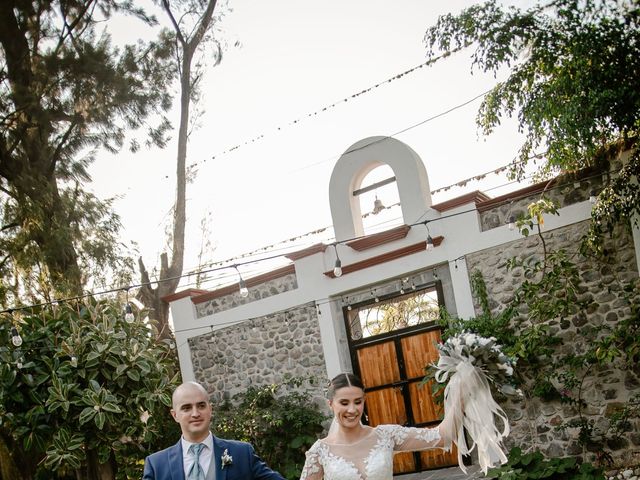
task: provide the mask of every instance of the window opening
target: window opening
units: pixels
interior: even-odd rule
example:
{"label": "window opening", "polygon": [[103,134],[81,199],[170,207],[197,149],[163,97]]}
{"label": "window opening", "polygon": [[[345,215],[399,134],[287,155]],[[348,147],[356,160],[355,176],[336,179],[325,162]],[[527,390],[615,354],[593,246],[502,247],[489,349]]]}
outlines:
{"label": "window opening", "polygon": [[412,291],[403,295],[397,295],[387,299],[381,299],[377,302],[373,301],[361,306],[353,306],[351,310],[346,311],[349,329],[349,335],[352,340],[359,340],[399,330],[433,322],[440,318],[441,295],[437,283],[417,291]]}

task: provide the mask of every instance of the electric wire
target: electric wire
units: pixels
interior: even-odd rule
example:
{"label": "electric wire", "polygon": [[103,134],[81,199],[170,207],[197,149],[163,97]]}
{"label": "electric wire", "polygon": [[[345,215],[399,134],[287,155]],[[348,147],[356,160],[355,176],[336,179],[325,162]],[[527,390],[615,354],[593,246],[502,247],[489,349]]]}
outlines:
{"label": "electric wire", "polygon": [[[183,274],[166,278],[124,286],[115,287],[96,292],[91,292],[40,303],[28,305],[22,305],[0,310],[0,314],[10,313],[49,306],[59,303],[66,303],[90,297],[110,294],[162,283],[177,280],[195,275],[197,272],[188,272]],[[286,254],[277,254],[258,259],[235,263],[203,270],[198,273],[202,274],[240,267],[278,258],[284,257]],[[419,225],[424,225],[440,221],[471,212],[478,211],[477,207],[474,208],[441,216],[432,219],[415,222],[407,226],[412,227]],[[507,198],[493,206],[495,207],[502,206],[527,197],[532,195],[528,192],[517,196]],[[339,241],[332,242],[334,245],[343,244],[366,237],[368,235],[361,235]],[[601,176],[606,173],[616,173],[619,169],[596,173],[580,179],[581,181]],[[564,186],[564,184],[559,183],[543,190],[542,194]]]}

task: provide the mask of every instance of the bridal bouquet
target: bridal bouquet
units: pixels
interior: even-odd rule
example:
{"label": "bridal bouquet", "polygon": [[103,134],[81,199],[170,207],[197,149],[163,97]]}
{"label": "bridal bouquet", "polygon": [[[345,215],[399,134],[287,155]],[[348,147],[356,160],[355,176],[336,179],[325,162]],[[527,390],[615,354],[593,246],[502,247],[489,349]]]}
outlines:
{"label": "bridal bouquet", "polygon": [[[513,376],[516,359],[506,355],[494,337],[486,338],[471,332],[463,332],[447,339],[446,343],[437,345],[441,358],[449,358],[459,362],[466,358],[475,367],[480,369],[497,390],[506,395],[522,395],[522,392],[513,386]],[[436,366],[438,372],[444,372],[439,375],[444,376],[445,380],[437,379],[441,383],[447,379],[443,369]]]}
{"label": "bridal bouquet", "polygon": [[[510,384],[515,362],[503,353],[495,338],[486,338],[470,332],[463,332],[450,338],[443,344],[438,346],[440,357],[435,367],[435,379],[440,383],[448,382],[444,394],[445,416],[441,425],[441,431],[448,447],[453,442],[458,446],[458,459],[461,469],[466,472],[462,459],[462,455],[468,455],[477,447],[479,464],[486,475],[489,467],[507,462],[507,458],[502,448],[502,441],[509,433],[509,422],[505,413],[492,397],[489,382],[493,383],[504,393],[510,394],[519,392]],[[467,443],[465,432],[470,436],[471,444]]]}

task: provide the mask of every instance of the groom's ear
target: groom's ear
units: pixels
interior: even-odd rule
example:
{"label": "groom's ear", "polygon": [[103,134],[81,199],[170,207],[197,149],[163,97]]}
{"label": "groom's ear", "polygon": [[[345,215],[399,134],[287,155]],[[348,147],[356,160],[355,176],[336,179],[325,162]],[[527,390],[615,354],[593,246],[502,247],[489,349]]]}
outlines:
{"label": "groom's ear", "polygon": [[173,408],[171,409],[170,410],[171,415],[176,422],[178,422],[177,418],[176,417],[176,412]]}

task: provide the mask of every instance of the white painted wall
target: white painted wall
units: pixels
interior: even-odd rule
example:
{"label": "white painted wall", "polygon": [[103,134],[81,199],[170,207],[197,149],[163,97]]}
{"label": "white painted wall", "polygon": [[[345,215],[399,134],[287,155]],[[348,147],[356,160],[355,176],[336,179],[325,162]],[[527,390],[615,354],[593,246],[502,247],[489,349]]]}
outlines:
{"label": "white painted wall", "polygon": [[[365,289],[382,282],[401,277],[442,264],[449,265],[458,317],[465,318],[474,317],[474,311],[470,284],[464,256],[482,250],[495,247],[521,238],[519,231],[510,231],[506,225],[483,232],[473,202],[439,214],[430,208],[431,203],[426,172],[422,163],[413,150],[396,140],[380,142],[375,153],[360,154],[368,149],[349,154],[339,160],[331,180],[331,208],[338,240],[352,237],[360,232],[357,225],[360,218],[359,205],[350,194],[370,169],[381,161],[391,164],[398,179],[398,185],[405,221],[409,224],[429,210],[427,218],[434,219],[428,224],[433,237],[444,235],[443,244],[429,252],[424,251],[335,278],[328,278],[323,272],[331,270],[335,260],[335,250],[331,248],[295,261],[298,289],[256,301],[198,319],[193,305],[188,297],[172,302],[171,306],[182,373],[185,380],[193,379],[193,371],[187,339],[220,328],[224,328],[235,322],[241,322],[314,301],[319,306],[319,322],[328,378],[349,368],[350,360],[339,344],[345,341],[340,298],[351,291]],[[423,241],[426,236],[426,229],[420,224],[410,230],[405,238],[361,252],[356,251],[345,245],[339,246],[343,266]],[[545,229],[550,230],[589,219],[591,205],[587,201],[561,208],[558,216],[545,217]],[[636,258],[640,260],[640,233],[637,227],[634,231]],[[365,139],[351,147],[352,148],[372,139]],[[390,161],[388,155],[394,156]]]}

